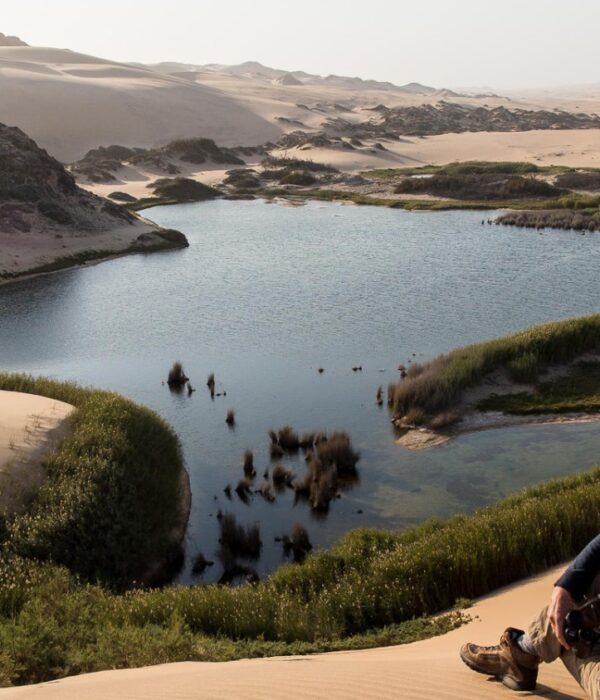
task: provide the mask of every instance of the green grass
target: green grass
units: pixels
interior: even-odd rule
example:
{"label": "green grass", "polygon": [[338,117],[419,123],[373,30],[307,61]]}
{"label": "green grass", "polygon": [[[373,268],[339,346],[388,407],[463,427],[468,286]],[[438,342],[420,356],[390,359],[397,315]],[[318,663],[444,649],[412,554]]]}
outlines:
{"label": "green grass", "polygon": [[[363,206],[378,206],[416,211],[443,211],[460,210],[489,211],[501,209],[518,210],[531,210],[572,209],[597,211],[593,206],[600,205],[600,197],[591,197],[583,195],[571,194],[558,197],[527,199],[485,200],[469,199],[401,199],[390,197],[376,197],[351,191],[315,188],[311,189],[297,189],[291,195],[289,190],[281,188],[265,188],[254,191],[254,195],[269,198],[277,197],[335,202],[336,201],[350,201]],[[141,200],[132,207],[141,208],[161,204],[174,204],[172,200],[161,202],[154,200]],[[143,205],[138,207],[140,201]]]}
{"label": "green grass", "polygon": [[190,659],[222,660],[241,657],[354,648],[406,641],[447,631],[461,622],[455,614],[435,622],[423,617],[451,608],[458,599],[475,597],[566,560],[582,548],[600,530],[600,469],[588,473],[536,486],[470,516],[457,516],[445,521],[434,521],[397,533],[371,529],[352,531],[329,550],[308,557],[303,565],[284,565],[263,583],[234,588],[213,585],[188,588],[173,586],[155,590],[134,590],[119,596],[98,586],[82,585],[63,567],[7,558],[0,564],[0,677],[6,684],[39,681],[71,673]]}
{"label": "green grass", "polygon": [[420,417],[418,422],[427,423],[437,416],[456,407],[465,389],[480,383],[485,375],[502,368],[518,372],[515,379],[520,379],[518,373],[525,366],[531,377],[532,367],[542,368],[546,363],[565,363],[588,351],[594,351],[600,348],[600,313],[590,316],[554,322],[529,328],[513,335],[457,349],[426,364],[414,366],[409,370],[408,377],[397,385],[394,395],[393,412],[399,418],[416,411]]}
{"label": "green grass", "polygon": [[369,179],[390,180],[395,180],[413,176],[430,174],[447,175],[483,174],[489,173],[522,175],[526,174],[541,173],[550,174],[567,172],[572,169],[561,166],[540,166],[525,162],[499,162],[477,161],[466,161],[464,162],[456,162],[441,166],[431,165],[416,167],[394,168],[377,169],[362,171],[361,175]]}
{"label": "green grass", "polygon": [[178,439],[164,421],[151,411],[115,394],[23,375],[0,374],[0,389],[38,394],[73,404],[77,408],[71,419],[73,431],[45,461],[48,477],[29,510],[9,521],[3,549],[5,553],[27,559],[63,564],[85,581],[98,582],[117,590],[129,587],[136,581],[146,580],[155,565],[168,562],[180,554],[179,545],[173,543],[170,534],[181,517],[180,505],[183,462]]}
{"label": "green grass", "polygon": [[551,381],[540,382],[535,388],[535,393],[524,392],[516,394],[504,395],[493,395],[478,403],[478,409],[486,411],[500,411],[511,414],[520,415],[551,413],[557,414],[571,412],[579,412],[594,413],[600,411],[600,363],[583,361],[574,365],[567,375],[559,377]]}
{"label": "green grass", "polygon": [[425,194],[433,196],[462,200],[503,201],[510,199],[520,200],[559,197],[563,192],[545,181],[527,176],[499,173],[468,173],[447,174],[436,174],[427,178],[405,178],[395,185],[394,192],[398,194]]}
{"label": "green grass", "polygon": [[[219,586],[136,588],[131,581],[144,571],[147,563],[164,554],[177,512],[181,455],[176,437],[154,413],[118,396],[45,379],[0,374],[0,388],[36,393],[75,404],[73,432],[47,460],[49,479],[28,513],[5,523],[0,565],[0,684],[35,682],[88,671],[188,660],[214,660],[356,648],[408,641],[445,632],[462,622],[456,612],[435,620],[430,617],[453,607],[456,600],[475,597],[568,559],[600,530],[600,470],[534,487],[472,515],[434,521],[400,532],[366,529],[352,531],[330,549],[308,556],[303,564],[285,564],[264,582],[234,588]],[[524,349],[547,358],[568,359],[600,338],[600,315],[542,326],[492,343],[472,347],[469,353],[453,358],[460,363],[469,358],[505,359]]]}

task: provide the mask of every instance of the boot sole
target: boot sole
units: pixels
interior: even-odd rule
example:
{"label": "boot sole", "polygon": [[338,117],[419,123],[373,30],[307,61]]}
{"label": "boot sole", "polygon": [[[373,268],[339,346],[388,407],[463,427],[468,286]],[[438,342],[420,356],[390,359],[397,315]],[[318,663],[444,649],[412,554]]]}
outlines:
{"label": "boot sole", "polygon": [[509,689],[517,691],[530,691],[535,690],[537,684],[529,684],[525,682],[520,682],[510,676],[499,674],[490,673],[490,671],[479,666],[468,657],[464,655],[461,650],[460,657],[464,664],[472,670],[483,675],[494,677],[501,681]]}

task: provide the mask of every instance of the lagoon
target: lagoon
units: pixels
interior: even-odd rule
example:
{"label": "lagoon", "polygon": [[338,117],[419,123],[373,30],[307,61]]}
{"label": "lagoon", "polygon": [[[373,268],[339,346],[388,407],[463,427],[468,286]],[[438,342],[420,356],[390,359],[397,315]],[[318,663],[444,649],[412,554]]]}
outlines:
{"label": "lagoon", "polygon": [[[285,559],[274,537],[291,531],[294,522],[304,523],[315,546],[327,547],[352,527],[404,527],[430,518],[471,511],[534,482],[582,470],[600,462],[600,424],[518,427],[464,435],[442,447],[414,454],[396,445],[387,409],[375,406],[375,389],[398,379],[397,364],[424,360],[457,346],[505,334],[535,323],[595,312],[600,308],[599,237],[564,231],[535,231],[481,224],[493,214],[461,211],[428,213],[317,203],[294,207],[260,201],[237,202],[221,201],[148,209],[143,214],[166,227],[182,230],[191,242],[189,249],[162,254],[132,256],[0,287],[0,354],[3,370],[42,374],[118,391],[159,411],[181,436],[194,499],[186,541],[187,561],[177,580],[188,584],[216,580],[221,573],[218,564],[201,577],[191,575],[191,562],[198,551],[214,560],[218,534],[217,511],[231,512],[244,524],[259,522],[264,546],[257,570],[263,577]],[[269,465],[267,430],[287,423],[299,430],[347,430],[361,453],[360,481],[334,501],[327,516],[315,516],[288,491],[269,504],[258,495],[247,504],[226,498],[222,488],[241,479],[243,450],[253,448],[259,478]],[[173,361],[181,360],[197,391],[191,395],[173,394],[162,384]],[[220,397],[211,399],[204,382],[214,370]],[[238,421],[233,431],[224,424],[227,408],[235,408]],[[304,472],[301,458],[286,459],[300,476]]]}

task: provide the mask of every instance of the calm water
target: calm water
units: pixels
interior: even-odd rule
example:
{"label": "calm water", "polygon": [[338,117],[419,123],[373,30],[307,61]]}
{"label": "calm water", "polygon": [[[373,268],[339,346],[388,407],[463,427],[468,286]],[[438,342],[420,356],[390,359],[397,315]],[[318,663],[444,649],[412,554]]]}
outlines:
{"label": "calm water", "polygon": [[[153,209],[144,214],[165,226],[185,231],[192,245],[188,250],[156,255],[130,257],[0,288],[0,356],[3,369],[38,373],[120,391],[162,413],[181,436],[193,489],[193,505],[187,537],[187,563],[181,581],[210,581],[221,575],[217,565],[201,579],[190,576],[190,562],[199,551],[215,559],[218,508],[235,513],[242,523],[260,522],[264,549],[257,569],[264,575],[283,560],[281,548],[272,541],[297,522],[304,523],[314,544],[325,547],[350,528],[366,525],[402,527],[431,517],[472,510],[533,482],[587,468],[600,461],[600,430],[597,424],[504,429],[463,436],[445,447],[413,454],[395,445],[387,411],[374,405],[375,388],[396,379],[398,363],[428,358],[456,346],[504,334],[533,323],[597,311],[600,307],[599,237],[568,232],[539,232],[481,225],[482,213],[456,212],[413,214],[401,211],[312,203],[298,209],[264,202],[218,202]],[[259,477],[269,463],[267,430],[287,423],[299,429],[347,429],[361,453],[360,483],[334,501],[327,517],[316,518],[288,492],[269,505],[258,496],[247,505],[224,497],[223,488],[240,480],[243,449],[253,448]],[[197,390],[192,396],[171,394],[161,383],[175,359],[180,359]],[[212,370],[228,397],[211,400],[204,383]],[[223,422],[227,408],[236,408],[238,425],[231,432]],[[302,475],[302,462],[291,460]]]}

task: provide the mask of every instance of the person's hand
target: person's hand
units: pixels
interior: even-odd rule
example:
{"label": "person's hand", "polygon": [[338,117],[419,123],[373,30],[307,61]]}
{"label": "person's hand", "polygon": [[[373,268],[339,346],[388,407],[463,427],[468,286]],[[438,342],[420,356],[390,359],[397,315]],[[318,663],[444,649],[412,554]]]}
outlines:
{"label": "person's hand", "polygon": [[555,634],[558,640],[563,647],[568,650],[571,648],[564,636],[564,626],[566,615],[576,607],[576,603],[569,592],[560,586],[556,586],[553,591],[548,611],[548,618]]}

